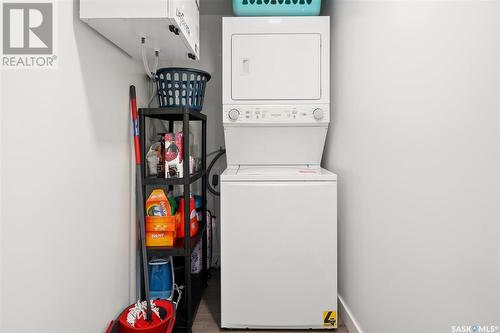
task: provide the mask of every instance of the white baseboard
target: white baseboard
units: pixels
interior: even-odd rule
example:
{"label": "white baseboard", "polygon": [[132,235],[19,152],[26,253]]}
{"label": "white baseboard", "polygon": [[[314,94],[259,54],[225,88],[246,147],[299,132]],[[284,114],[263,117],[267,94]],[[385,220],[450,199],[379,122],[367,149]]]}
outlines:
{"label": "white baseboard", "polygon": [[339,295],[338,297],[339,303],[339,317],[341,322],[345,325],[349,332],[350,333],[363,333],[363,332],[358,322],[357,322],[350,309],[346,304],[343,298]]}

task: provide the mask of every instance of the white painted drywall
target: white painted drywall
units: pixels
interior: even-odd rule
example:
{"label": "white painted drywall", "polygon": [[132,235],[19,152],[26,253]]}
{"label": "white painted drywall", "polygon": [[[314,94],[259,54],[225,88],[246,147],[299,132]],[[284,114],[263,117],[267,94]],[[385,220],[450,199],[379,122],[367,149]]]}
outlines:
{"label": "white painted drywall", "polygon": [[58,22],[55,38],[58,44],[59,68],[51,70],[1,70],[1,227],[1,333],[93,333],[104,332],[109,321],[134,299],[134,277],[130,275],[134,258],[130,240],[135,238],[131,194],[133,190],[130,137],[129,84],[136,83],[139,94],[145,90],[142,67],[78,19],[77,1],[58,1],[55,16]]}
{"label": "white painted drywall", "polygon": [[500,325],[500,196],[500,3],[495,1],[325,1],[324,15],[332,14],[332,121],[323,163],[339,175],[339,292],[364,333],[415,333],[452,332],[452,325]]}
{"label": "white painted drywall", "polygon": [[232,0],[200,0],[200,11],[201,15],[213,15],[220,16],[218,15],[228,16],[233,16],[232,5]]}

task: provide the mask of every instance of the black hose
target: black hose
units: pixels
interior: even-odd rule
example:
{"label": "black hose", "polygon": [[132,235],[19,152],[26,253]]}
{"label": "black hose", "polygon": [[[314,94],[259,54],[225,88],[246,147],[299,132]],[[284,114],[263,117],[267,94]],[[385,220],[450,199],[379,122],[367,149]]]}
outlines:
{"label": "black hose", "polygon": [[210,193],[215,196],[220,196],[220,192],[215,190],[212,186],[211,183],[210,178],[210,174],[213,167],[217,160],[226,153],[226,150],[221,148],[218,152],[216,156],[213,158],[206,171],[207,173],[207,177],[209,181],[207,183],[207,188]]}

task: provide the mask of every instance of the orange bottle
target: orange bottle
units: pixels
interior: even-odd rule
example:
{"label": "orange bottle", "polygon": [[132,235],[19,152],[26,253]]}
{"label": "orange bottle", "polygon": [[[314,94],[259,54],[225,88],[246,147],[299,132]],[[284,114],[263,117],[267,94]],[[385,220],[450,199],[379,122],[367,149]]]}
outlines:
{"label": "orange bottle", "polygon": [[[191,195],[190,198],[190,237],[192,237],[197,233],[198,229],[198,222],[197,215],[195,207],[195,203],[194,199]],[[182,197],[181,196],[179,204],[180,220],[177,227],[177,237],[181,238],[184,237],[184,198]]]}
{"label": "orange bottle", "polygon": [[167,197],[162,189],[154,189],[146,202],[146,216],[172,216],[172,209]]}

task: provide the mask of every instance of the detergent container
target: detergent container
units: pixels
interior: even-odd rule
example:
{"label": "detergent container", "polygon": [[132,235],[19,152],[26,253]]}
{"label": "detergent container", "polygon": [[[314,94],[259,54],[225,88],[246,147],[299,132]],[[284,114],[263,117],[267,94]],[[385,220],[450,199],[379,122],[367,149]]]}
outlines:
{"label": "detergent container", "polygon": [[166,259],[154,259],[149,262],[149,279],[150,299],[154,300],[159,299],[163,299],[172,300],[173,296],[174,284],[174,275],[173,264],[171,258]]}
{"label": "detergent container", "polygon": [[[197,234],[198,228],[198,216],[195,207],[195,201],[193,197],[194,196],[190,196],[190,203],[189,201],[190,209],[189,207],[190,213],[189,221],[190,238]],[[180,238],[184,237],[185,230],[184,223],[184,199],[185,198],[181,197],[179,203],[179,211],[181,215],[181,220],[177,228],[177,237]]]}

